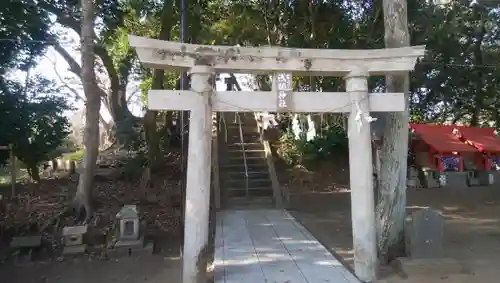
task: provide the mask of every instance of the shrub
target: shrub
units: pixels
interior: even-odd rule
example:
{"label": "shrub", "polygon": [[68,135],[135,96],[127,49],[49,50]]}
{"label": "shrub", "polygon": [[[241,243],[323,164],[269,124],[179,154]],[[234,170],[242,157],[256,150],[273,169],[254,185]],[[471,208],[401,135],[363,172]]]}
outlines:
{"label": "shrub", "polygon": [[299,164],[307,166],[313,164],[314,162],[327,160],[332,158],[337,155],[346,155],[348,148],[348,141],[346,132],[341,126],[331,126],[323,129],[321,134],[316,136],[313,140],[309,141],[306,140],[305,135],[300,136],[297,140],[291,130],[285,130],[281,136],[277,148],[277,155],[288,165],[295,165]]}
{"label": "shrub", "polygon": [[83,159],[84,155],[84,151],[82,150],[78,150],[80,151],[76,151],[65,155],[63,157],[64,160],[74,161],[77,162]]}

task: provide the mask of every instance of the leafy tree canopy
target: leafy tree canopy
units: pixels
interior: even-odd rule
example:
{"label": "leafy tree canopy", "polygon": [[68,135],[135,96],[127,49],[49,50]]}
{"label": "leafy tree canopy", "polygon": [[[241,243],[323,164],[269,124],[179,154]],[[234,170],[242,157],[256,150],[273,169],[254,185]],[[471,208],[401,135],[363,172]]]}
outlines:
{"label": "leafy tree canopy", "polygon": [[[0,122],[0,144],[5,145],[10,144],[14,144],[14,153],[28,168],[33,178],[38,179],[38,174],[37,167],[40,162],[47,160],[51,157],[50,155],[57,147],[61,145],[69,133],[69,121],[64,115],[64,111],[71,109],[68,104],[66,98],[56,95],[58,91],[53,82],[37,76],[26,83],[25,87],[16,82],[7,82],[3,89],[0,89],[0,111],[2,115]],[[0,156],[0,160],[5,161],[8,157],[8,152],[2,151]]]}

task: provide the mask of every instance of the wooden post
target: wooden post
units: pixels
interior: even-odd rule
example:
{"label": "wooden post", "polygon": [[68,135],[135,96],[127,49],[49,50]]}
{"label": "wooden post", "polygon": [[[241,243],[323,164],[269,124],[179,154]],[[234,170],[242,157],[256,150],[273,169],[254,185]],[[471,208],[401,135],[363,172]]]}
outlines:
{"label": "wooden post", "polygon": [[377,257],[375,219],[374,194],[373,181],[372,149],[370,129],[371,116],[369,116],[370,110],[368,96],[368,73],[361,70],[357,70],[351,72],[346,78],[346,89],[351,98],[352,106],[348,121],[349,147],[349,159],[353,236],[354,258],[354,265],[355,273],[359,279],[365,282],[371,282],[376,279]]}
{"label": "wooden post", "polygon": [[16,173],[16,160],[13,148],[13,144],[9,144],[9,152],[11,167],[10,169],[11,173],[11,196],[12,198],[15,196],[16,192],[16,184],[17,178]]}
{"label": "wooden post", "polygon": [[213,92],[213,81],[214,71],[212,67],[204,65],[197,65],[191,68],[191,90],[199,94],[202,102],[192,106],[192,110],[190,114],[188,148],[185,217],[182,283],[207,283],[207,268],[209,228],[209,223],[211,172],[212,115],[212,107],[211,96]]}

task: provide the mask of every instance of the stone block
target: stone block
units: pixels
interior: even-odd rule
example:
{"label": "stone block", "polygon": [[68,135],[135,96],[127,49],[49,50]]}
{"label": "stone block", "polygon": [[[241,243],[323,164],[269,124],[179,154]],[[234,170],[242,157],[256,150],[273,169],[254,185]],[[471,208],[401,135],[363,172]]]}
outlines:
{"label": "stone block", "polygon": [[10,247],[15,253],[15,259],[17,263],[21,263],[35,260],[36,255],[39,255],[42,249],[41,236],[22,236],[20,237],[14,237],[10,243]]}
{"label": "stone block", "polygon": [[81,254],[85,253],[86,249],[86,245],[73,245],[71,246],[65,246],[63,250],[63,255],[70,255]]}
{"label": "stone block", "polygon": [[82,225],[80,226],[67,226],[63,228],[62,237],[63,235],[63,241],[65,246],[74,246],[83,245],[83,236],[87,233],[88,229],[88,225]]}
{"label": "stone block", "polygon": [[421,277],[424,276],[430,278],[437,278],[449,276],[454,275],[467,274],[471,272],[468,269],[463,263],[451,258],[436,258],[422,259],[402,258],[398,258],[393,263],[404,277],[411,278]]}
{"label": "stone block", "polygon": [[19,237],[14,237],[11,242],[10,245],[11,248],[35,248],[41,246],[41,236],[23,236]]}
{"label": "stone block", "polygon": [[[440,187],[439,177],[437,173],[435,171],[428,169],[423,171],[425,172],[424,173],[426,180],[428,188],[436,188]],[[421,185],[419,181],[419,186],[422,186],[422,183]]]}
{"label": "stone block", "polygon": [[469,179],[468,172],[443,172],[440,177],[441,185],[442,187],[455,188],[464,188],[469,187],[470,181],[469,183]]}
{"label": "stone block", "polygon": [[479,185],[484,186],[492,185],[495,183],[494,176],[495,175],[488,171],[479,171],[478,174]]}
{"label": "stone block", "polygon": [[115,243],[114,248],[127,247],[143,247],[144,245],[144,239],[145,238],[141,237],[137,240],[119,240]]}
{"label": "stone block", "polygon": [[111,257],[134,256],[140,255],[153,254],[153,244],[151,243],[145,245],[143,236],[138,240],[124,240],[116,242],[112,248],[108,250],[108,255]]}
{"label": "stone block", "polygon": [[406,218],[405,229],[406,253],[407,255],[413,258],[440,258],[443,254],[443,222],[444,222],[442,214],[438,211],[429,208],[425,208],[414,212]]}
{"label": "stone block", "polygon": [[500,184],[500,171],[491,171],[492,176],[493,184]]}

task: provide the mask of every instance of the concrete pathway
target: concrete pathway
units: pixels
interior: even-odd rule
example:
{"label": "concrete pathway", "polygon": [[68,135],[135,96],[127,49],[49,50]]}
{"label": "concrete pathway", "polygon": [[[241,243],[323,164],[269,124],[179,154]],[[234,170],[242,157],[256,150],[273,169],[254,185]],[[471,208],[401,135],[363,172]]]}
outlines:
{"label": "concrete pathway", "polygon": [[324,283],[360,283],[337,259],[285,210],[267,209],[258,210],[232,210],[219,212],[217,216],[216,241],[214,283]]}

